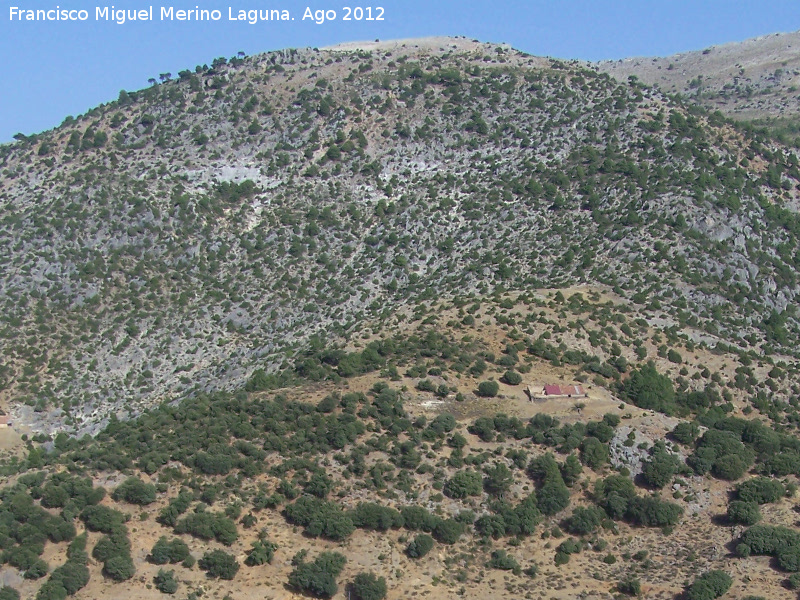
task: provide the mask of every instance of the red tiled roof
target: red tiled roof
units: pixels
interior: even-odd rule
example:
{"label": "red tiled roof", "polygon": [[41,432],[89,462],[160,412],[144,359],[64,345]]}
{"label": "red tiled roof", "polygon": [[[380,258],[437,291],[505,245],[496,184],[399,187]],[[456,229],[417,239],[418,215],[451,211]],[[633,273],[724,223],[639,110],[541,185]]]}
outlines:
{"label": "red tiled roof", "polygon": [[555,385],[545,385],[544,387],[544,391],[545,395],[561,395],[561,390],[559,386]]}

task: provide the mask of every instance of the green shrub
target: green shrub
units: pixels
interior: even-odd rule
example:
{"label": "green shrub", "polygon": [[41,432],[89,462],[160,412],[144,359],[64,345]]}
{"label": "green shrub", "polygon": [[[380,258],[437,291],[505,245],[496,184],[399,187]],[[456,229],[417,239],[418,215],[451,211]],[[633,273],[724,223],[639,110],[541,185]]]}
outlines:
{"label": "green shrub", "polygon": [[370,502],[363,502],[358,504],[355,509],[347,513],[355,527],[371,530],[382,531],[386,531],[392,528],[397,528],[402,526],[404,522],[402,515],[395,509]]}
{"label": "green shrub", "polygon": [[215,539],[221,543],[230,546],[238,539],[238,533],[236,525],[232,520],[221,514],[203,511],[189,514],[177,522],[175,526],[175,532],[180,534],[187,533],[195,537],[206,540]]}
{"label": "green shrub", "polygon": [[661,450],[655,451],[643,465],[642,474],[643,480],[649,487],[660,489],[669,483],[680,468],[680,461],[676,455]]}
{"label": "green shrub", "polygon": [[371,573],[362,573],[357,574],[351,586],[352,596],[353,600],[382,600],[386,597],[387,591],[386,581],[384,577],[378,577]]}
{"label": "green shrub", "polygon": [[745,474],[751,463],[739,454],[728,454],[720,457],[715,461],[712,467],[712,473],[715,477],[729,481],[734,481],[740,478]]}
{"label": "green shrub", "polygon": [[455,519],[444,519],[437,522],[437,523],[433,530],[433,534],[437,541],[441,543],[451,545],[456,543],[465,530],[464,525]]}
{"label": "green shrub", "polygon": [[800,589],[800,573],[794,573],[788,578],[787,583],[788,587],[793,590],[797,590]]}
{"label": "green shrub", "polygon": [[496,550],[491,553],[491,557],[487,564],[487,567],[502,570],[519,571],[521,568],[518,562],[513,557],[508,555],[505,550]]}
{"label": "green shrub", "polygon": [[117,487],[112,494],[113,499],[117,501],[124,501],[132,504],[143,505],[148,505],[155,501],[156,497],[156,489],[154,485],[146,484],[137,477],[130,477]]}
{"label": "green shrub", "polygon": [[47,562],[46,562],[40,558],[38,558],[26,569],[24,574],[24,578],[34,580],[39,579],[45,576],[48,572],[49,568]]}
{"label": "green shrub", "polygon": [[577,507],[570,516],[565,521],[565,529],[572,534],[581,536],[589,534],[597,530],[601,523],[606,517],[605,513],[601,509],[594,507]]}
{"label": "green shrub", "polygon": [[412,531],[420,531],[431,532],[438,521],[438,517],[432,514],[424,508],[419,506],[406,506],[401,509],[401,516],[403,520],[405,528]]}
{"label": "green shrub", "polygon": [[776,555],[781,551],[787,548],[794,547],[800,547],[800,533],[786,527],[765,525],[754,525],[744,532],[741,538],[741,543],[747,545],[754,555]]}
{"label": "green shrub", "polygon": [[108,534],[119,528],[124,526],[124,516],[120,512],[102,505],[92,505],[85,508],[81,513],[81,518],[90,531],[100,532]]}
{"label": "green shrub", "polygon": [[92,552],[92,557],[101,562],[106,562],[115,556],[130,556],[131,546],[127,531],[127,529],[121,529],[103,536],[99,539]]}
{"label": "green shrub", "polygon": [[636,497],[629,501],[625,516],[628,521],[636,525],[651,527],[661,527],[676,525],[683,513],[683,508],[674,503],[666,502],[654,497]]}
{"label": "green shrub", "polygon": [[[67,591],[60,582],[49,579],[39,589],[36,596],[36,600],[66,600],[67,596],[68,596]],[[8,595],[9,600],[18,599],[19,595],[15,597]],[[12,590],[12,587],[7,589]]]}
{"label": "green shrub", "polygon": [[483,480],[483,487],[488,494],[496,498],[502,498],[509,490],[514,480],[513,475],[508,467],[503,463],[498,463],[490,467],[485,469],[485,476]]}
{"label": "green shrub", "polygon": [[211,577],[228,580],[233,580],[240,567],[234,556],[221,550],[214,550],[204,554],[204,555],[198,562],[199,567],[206,572]]}
{"label": "green shrub", "polygon": [[8,586],[4,586],[0,588],[0,600],[20,600],[20,596],[19,592],[15,589]]}
{"label": "green shrub", "polygon": [[538,488],[536,496],[538,508],[542,514],[550,516],[555,514],[566,508],[569,504],[569,490],[564,482],[562,475],[554,460],[545,467],[545,472],[541,479],[541,483]]}
{"label": "green shrub", "polygon": [[773,479],[765,477],[755,477],[739,484],[736,489],[737,499],[743,502],[747,502],[759,504],[763,504],[776,502],[785,495],[785,489],[782,483]]}
{"label": "green shrub", "polygon": [[758,506],[755,502],[745,502],[737,500],[729,503],[727,511],[727,517],[730,523],[741,524],[750,526],[755,524],[762,518]]}
{"label": "green shrub", "polygon": [[686,592],[687,600],[713,600],[725,594],[730,588],[732,584],[732,579],[728,574],[720,570],[712,570],[698,577]]}
{"label": "green shrub", "polygon": [[557,552],[554,557],[554,562],[556,566],[560,566],[568,563],[570,559],[570,555],[566,553],[561,552]]}
{"label": "green shrub", "polygon": [[697,442],[697,446],[693,454],[687,458],[687,464],[697,473],[702,475],[710,471],[717,477],[729,480],[735,480],[742,476],[753,462],[754,453],[742,443],[738,434],[733,432],[715,429],[709,429]]}
{"label": "green shrub", "polygon": [[675,410],[675,393],[672,382],[669,378],[659,373],[656,369],[655,364],[651,361],[637,370],[632,371],[629,378],[622,384],[621,389],[622,395],[641,408],[660,411],[671,415]]}
{"label": "green shrub", "polygon": [[306,534],[315,537],[325,537],[334,541],[343,541],[351,535],[355,528],[351,517],[343,511],[338,504],[330,502],[311,496],[303,496],[294,503],[286,506],[284,510],[284,515],[289,523],[304,526]]}
{"label": "green shrub", "polygon": [[306,563],[302,559],[298,561],[294,569],[289,576],[289,585],[301,592],[324,598],[330,598],[339,590],[335,579],[341,572],[346,562],[346,558],[341,554],[333,552],[323,552],[312,563]]}
{"label": "green shrub", "polygon": [[499,385],[496,381],[491,380],[487,381],[484,381],[479,384],[477,392],[477,395],[483,397],[495,397],[499,392]]}
{"label": "green shrub", "polygon": [[434,540],[430,535],[424,534],[419,534],[413,538],[406,548],[406,554],[411,558],[420,558],[425,556],[434,546]]}
{"label": "green shrub", "polygon": [[482,492],[482,479],[479,473],[472,471],[458,471],[449,479],[445,483],[443,491],[446,496],[456,499],[463,499],[469,496],[480,496]]}
{"label": "green shrub", "polygon": [[271,563],[275,552],[278,548],[277,544],[264,540],[257,540],[252,543],[252,547],[247,556],[245,563],[246,565],[251,566],[261,565]]}
{"label": "green shrub", "polygon": [[619,582],[617,587],[620,593],[630,596],[639,596],[641,593],[641,585],[640,581],[636,578],[631,578],[629,577]]}
{"label": "green shrub", "polygon": [[503,382],[509,385],[518,385],[523,381],[522,375],[512,370],[507,370],[503,375],[501,379]]}
{"label": "green shrub", "polygon": [[175,578],[174,570],[165,571],[164,569],[160,569],[154,579],[154,585],[159,592],[166,594],[174,594],[178,588],[178,582]]}
{"label": "green shrub", "polygon": [[417,383],[416,388],[420,391],[430,392],[435,393],[437,388],[436,384],[428,379],[422,379]]}
{"label": "green shrub", "polygon": [[148,557],[149,562],[157,565],[170,564],[174,564],[182,562],[191,553],[189,548],[180,538],[174,538],[170,541],[163,535],[154,545]]}
{"label": "green shrub", "polygon": [[608,446],[593,436],[588,436],[581,442],[580,451],[581,461],[590,468],[596,471],[609,462],[609,451]]}
{"label": "green shrub", "polygon": [[119,582],[131,579],[135,573],[135,567],[129,554],[120,554],[110,557],[105,563],[102,571],[104,575],[117,582]]}
{"label": "green shrub", "polygon": [[692,422],[682,422],[677,424],[670,434],[674,440],[684,445],[688,445],[693,444],[699,433],[699,428],[697,424]]}
{"label": "green shrub", "polygon": [[569,538],[561,543],[557,548],[557,551],[568,555],[580,553],[581,549],[581,543],[577,540],[573,538]]}

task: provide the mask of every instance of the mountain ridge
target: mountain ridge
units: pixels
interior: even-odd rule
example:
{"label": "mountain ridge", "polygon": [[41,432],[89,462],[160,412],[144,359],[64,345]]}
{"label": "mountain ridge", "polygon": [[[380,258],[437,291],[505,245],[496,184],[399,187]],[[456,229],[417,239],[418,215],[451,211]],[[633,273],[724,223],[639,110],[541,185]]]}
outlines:
{"label": "mountain ridge", "polygon": [[[360,323],[437,294],[488,293],[494,288],[594,282],[608,286],[659,286],[623,266],[645,248],[665,260],[694,320],[729,298],[752,296],[746,314],[729,304],[734,331],[758,331],[771,312],[784,313],[797,289],[774,244],[793,239],[797,165],[771,141],[748,134],[640,84],[619,83],[577,63],[532,57],[500,46],[463,40],[418,49],[419,42],[387,42],[396,50],[361,51],[288,50],[246,58],[221,59],[139,92],[122,92],[119,100],[7,150],[3,157],[4,237],[17,242],[7,244],[5,352],[18,356],[5,366],[6,380],[16,380],[32,409],[51,405],[55,387],[81,398],[91,388],[94,401],[70,400],[90,429],[109,398],[120,391],[134,405],[168,399],[196,385],[205,390],[241,385],[261,360],[273,371],[287,361],[280,357],[315,334],[340,339]],[[19,324],[36,325],[22,291],[32,292],[48,345],[46,350],[29,334],[18,347]],[[727,248],[720,262],[682,251],[682,244]],[[765,250],[775,274],[759,281]],[[767,222],[781,223],[777,241],[762,231]],[[64,339],[88,348],[77,362]],[[776,318],[782,331],[797,324],[788,314]],[[602,265],[609,259],[622,274],[619,280]],[[392,297],[399,304],[387,312],[380,306]],[[715,286],[730,272],[723,296]],[[716,168],[721,183],[702,173]],[[326,280],[312,283],[321,266]]]}
{"label": "mountain ridge", "polygon": [[[769,134],[632,79],[621,82],[583,63],[531,57],[501,45],[459,40],[340,50],[292,49],[249,57],[220,58],[118,99],[0,151],[0,403],[14,427],[0,427],[0,596],[4,600],[124,597],[152,600],[164,594],[232,599],[307,597],[501,599],[638,596],[663,599],[794,598],[800,582],[800,536],[795,529],[800,458],[800,320],[795,309],[800,288],[800,163],[796,149]],[[539,395],[547,384],[584,386],[585,398]]]}
{"label": "mountain ridge", "polygon": [[754,120],[761,123],[796,122],[800,108],[800,60],[797,55],[800,44],[800,30],[760,36],[737,42],[714,45],[702,50],[683,52],[663,57],[633,57],[617,60],[606,60],[595,63],[599,69],[622,80],[634,75],[649,85],[658,85],[667,93],[680,93],[710,110],[720,110],[727,116],[744,121]]}

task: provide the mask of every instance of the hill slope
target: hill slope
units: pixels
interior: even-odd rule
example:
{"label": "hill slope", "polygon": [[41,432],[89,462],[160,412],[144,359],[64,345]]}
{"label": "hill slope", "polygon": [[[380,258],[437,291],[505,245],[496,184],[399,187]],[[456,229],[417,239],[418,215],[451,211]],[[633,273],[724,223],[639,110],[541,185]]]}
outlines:
{"label": "hill slope", "polygon": [[666,92],[686,95],[711,111],[718,110],[729,117],[745,121],[754,120],[767,123],[796,122],[800,114],[800,32],[774,34],[711,47],[704,50],[654,58],[638,57],[615,61],[602,61],[596,64],[599,69],[623,81],[633,75],[649,85],[656,85]]}
{"label": "hill slope", "polygon": [[193,390],[235,389],[258,367],[276,370],[292,349],[314,337],[342,343],[369,320],[382,322],[430,299],[502,289],[525,290],[590,283],[602,285],[648,309],[655,322],[695,327],[702,335],[768,351],[791,352],[798,331],[794,313],[799,168],[795,154],[672,101],[652,89],[616,81],[591,69],[461,40],[449,40],[439,46],[406,42],[391,50],[290,50],[247,58],[222,59],[99,108],[38,137],[3,149],[0,189],[3,314],[3,397],[17,417],[42,427],[89,427],[112,412],[122,415]]}
{"label": "hill slope", "polygon": [[[558,598],[628,596],[710,598],[730,589],[731,597],[793,598],[800,583],[800,539],[795,526],[800,455],[797,352],[798,160],[794,150],[637,82],[621,82],[584,65],[538,58],[460,38],[355,44],[218,60],[98,108],[49,132],[0,149],[1,400],[25,438],[0,457],[0,577],[2,598],[190,597],[250,598],[343,597],[380,598]],[[582,384],[586,395],[543,396],[545,384]],[[16,432],[0,427],[0,448],[13,444]]]}

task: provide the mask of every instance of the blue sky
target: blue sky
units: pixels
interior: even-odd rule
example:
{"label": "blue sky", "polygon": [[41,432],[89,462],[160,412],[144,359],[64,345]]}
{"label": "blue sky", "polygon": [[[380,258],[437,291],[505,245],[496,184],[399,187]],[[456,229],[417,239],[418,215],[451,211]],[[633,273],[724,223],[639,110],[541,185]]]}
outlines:
{"label": "blue sky", "polygon": [[[505,42],[531,54],[592,60],[633,56],[665,55],[776,32],[800,30],[800,2],[796,0],[745,1],[627,0],[549,0],[473,0],[467,9],[465,2],[450,0],[377,0],[373,3],[332,0],[268,0],[192,1],[184,4],[152,3],[156,21],[119,24],[95,20],[95,7],[107,5],[77,0],[34,1],[16,0],[3,3],[0,15],[0,143],[9,141],[16,132],[31,134],[56,126],[68,115],[78,115],[100,103],[116,99],[121,89],[133,90],[148,86],[148,78],[206,63],[219,56],[231,57],[241,50],[250,54],[287,47],[319,47],[345,41],[447,35],[461,35],[489,42]],[[20,5],[25,9],[88,9],[90,17],[86,22],[11,22],[9,8]],[[220,9],[223,19],[217,22],[161,22],[158,18],[159,7]],[[228,19],[228,9],[288,9],[295,20],[288,23],[263,22],[253,25]],[[383,6],[384,22],[343,22],[342,6]],[[306,8],[336,10],[338,20],[319,25],[301,19]],[[128,9],[151,6],[144,2],[119,2],[113,6]]]}

